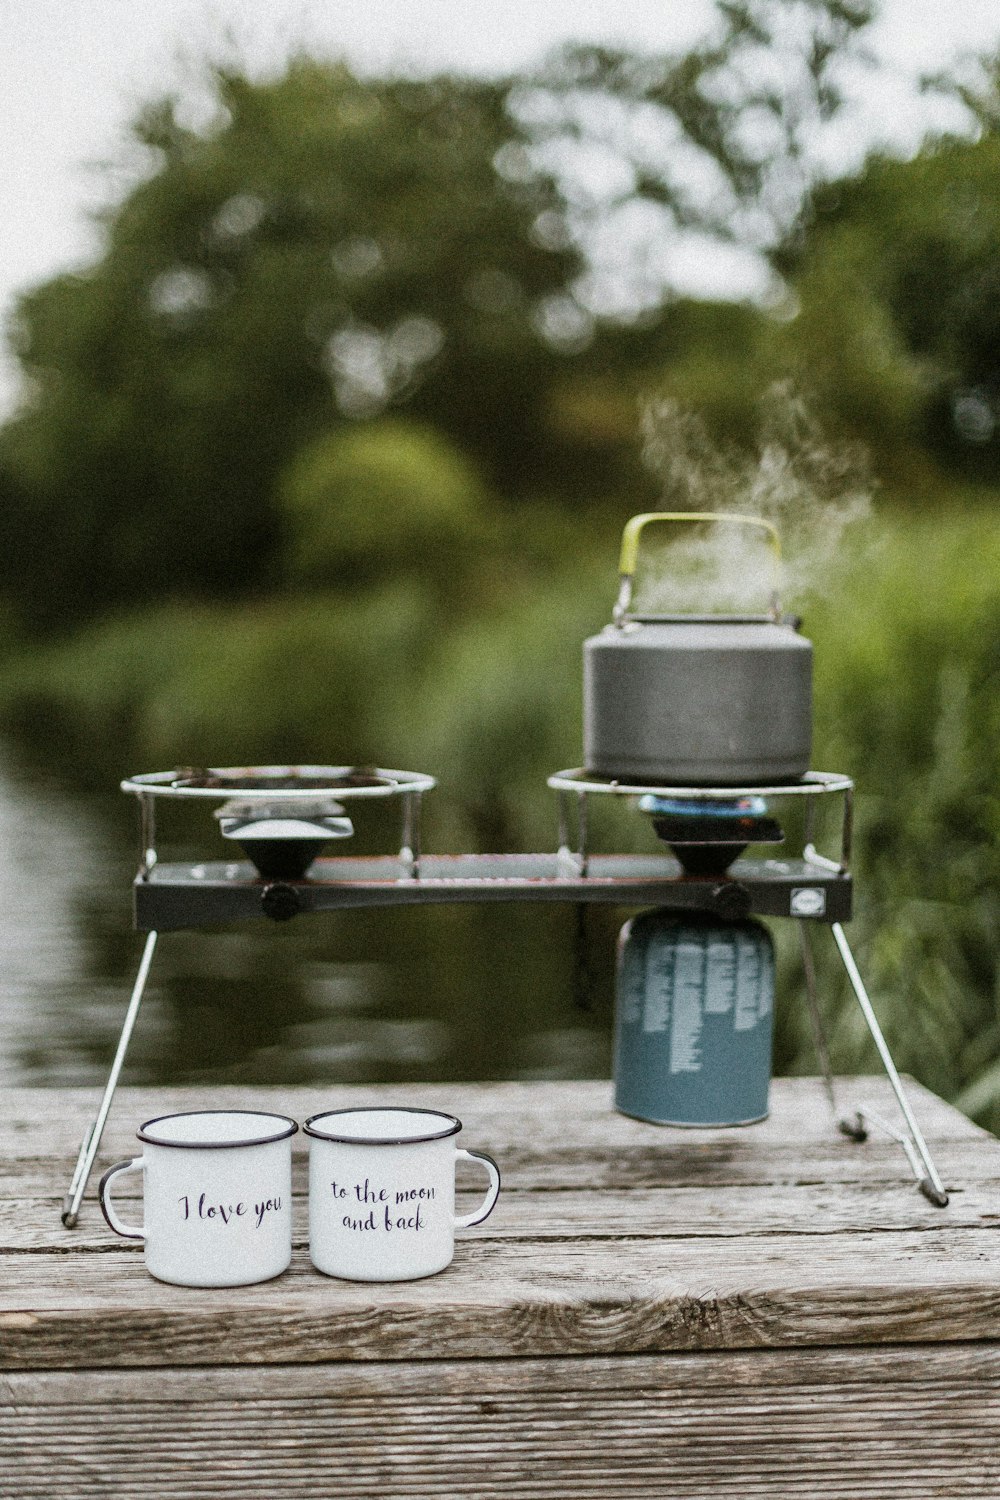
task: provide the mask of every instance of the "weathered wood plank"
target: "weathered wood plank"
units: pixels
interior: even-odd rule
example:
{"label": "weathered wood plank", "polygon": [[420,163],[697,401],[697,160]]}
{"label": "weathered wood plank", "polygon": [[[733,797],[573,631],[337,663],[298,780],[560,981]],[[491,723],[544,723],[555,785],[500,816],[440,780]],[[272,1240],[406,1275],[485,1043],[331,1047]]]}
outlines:
{"label": "weathered wood plank", "polygon": [[[836,1132],[817,1079],[791,1078],[773,1082],[769,1119],[751,1127],[717,1130],[658,1127],[629,1119],[613,1111],[608,1080],[545,1083],[344,1085],[325,1087],[226,1086],[170,1090],[128,1087],[119,1091],[106,1131],[107,1154],[113,1159],[131,1150],[138,1124],[166,1110],[251,1107],[275,1110],[301,1120],[325,1109],[384,1102],[409,1103],[456,1113],[463,1119],[470,1144],[486,1148],[532,1144],[537,1152],[560,1146],[622,1148],[666,1141],[683,1142],[685,1150],[727,1149],[751,1138],[762,1153],[771,1145],[823,1143]],[[5,1158],[76,1155],[83,1130],[97,1112],[98,1092],[87,1090],[10,1089],[0,1100],[0,1130]],[[939,1141],[993,1139],[956,1110],[910,1080],[906,1086],[925,1133]],[[897,1107],[885,1078],[841,1079],[838,1093],[843,1114],[859,1103],[870,1102],[891,1120],[897,1119]]]}
{"label": "weathered wood plank", "polygon": [[433,1395],[443,1401],[499,1393],[515,1396],[653,1389],[690,1402],[697,1391],[716,1390],[727,1393],[827,1385],[877,1394],[879,1386],[906,1386],[915,1399],[966,1383],[1000,1384],[1000,1341],[865,1347],[764,1349],[657,1354],[557,1357],[527,1361],[516,1357],[502,1358],[395,1362],[362,1361],[280,1366],[256,1365],[114,1370],[90,1369],[83,1385],[78,1371],[0,1371],[0,1408],[21,1411],[29,1407],[107,1405],[123,1400],[152,1398],[161,1404],[185,1404],[229,1398],[236,1400],[276,1399],[279,1380],[281,1400],[346,1397],[380,1399],[388,1389],[397,1397]]}
{"label": "weathered wood plank", "polygon": [[[665,1129],[626,1119],[611,1110],[608,1083],[393,1086],[387,1089],[341,1088],[321,1093],[310,1089],[255,1089],[253,1104],[303,1117],[320,1106],[381,1098],[459,1109],[467,1123],[465,1140],[487,1146],[500,1158],[508,1195],[521,1190],[691,1186],[750,1186],[898,1182],[907,1172],[898,1145],[876,1134],[860,1146],[837,1133],[816,1080],[785,1079],[774,1082],[771,1119],[751,1128],[719,1131]],[[97,1101],[88,1091],[12,1090],[0,1103],[0,1199],[64,1193],[80,1137]],[[995,1140],[914,1084],[909,1088],[948,1185],[996,1177],[1000,1148]],[[136,1149],[134,1125],[168,1108],[247,1105],[247,1089],[228,1088],[208,1090],[120,1090],[95,1173]],[[850,1080],[840,1092],[871,1100],[891,1119],[894,1106],[884,1079]],[[300,1181],[306,1141],[298,1137],[296,1157]]]}
{"label": "weathered wood plank", "polygon": [[968,1229],[949,1236],[922,1233],[762,1236],[752,1246],[724,1239],[512,1241],[463,1241],[448,1272],[427,1281],[374,1287],[329,1280],[316,1274],[300,1252],[285,1277],[261,1287],[210,1291],[165,1287],[144,1274],[139,1253],[125,1251],[86,1255],[39,1253],[6,1257],[0,1300],[0,1368],[24,1368],[352,1359],[484,1357],[986,1339],[1000,1338],[1000,1288],[996,1231]]}
{"label": "weathered wood plank", "polygon": [[890,1280],[901,1288],[946,1285],[951,1277],[967,1285],[1000,1286],[1000,1233],[993,1227],[932,1234],[920,1231],[852,1232],[822,1236],[764,1235],[747,1251],[726,1237],[620,1235],[610,1248],[606,1240],[579,1233],[561,1240],[536,1240],[526,1235],[488,1242],[473,1229],[457,1239],[455,1262],[443,1273],[423,1280],[380,1284],[343,1281],[315,1273],[301,1254],[281,1278],[252,1287],[214,1289],[170,1287],[145,1274],[140,1244],[114,1240],[108,1253],[81,1255],[44,1251],[4,1257],[0,1312],[14,1312],[28,1296],[39,1311],[63,1308],[80,1302],[172,1308],[201,1303],[292,1307],[313,1296],[376,1305],[410,1300],[434,1309],[477,1296],[487,1272],[486,1301],[506,1302],[530,1284],[560,1297],[578,1283],[588,1294],[600,1288],[642,1291],[654,1286],[677,1293],[802,1288],[860,1292]]}
{"label": "weathered wood plank", "polygon": [[[770,1145],[766,1149],[746,1130],[741,1140],[687,1144],[681,1132],[639,1145],[576,1145],[569,1142],[540,1149],[534,1141],[506,1144],[480,1131],[467,1139],[489,1150],[500,1162],[506,1192],[584,1190],[590,1188],[767,1187],[779,1184],[813,1186],[842,1183],[891,1186],[912,1179],[903,1152],[894,1142],[873,1138],[857,1144],[836,1133],[817,1143]],[[67,1187],[74,1157],[25,1157],[0,1163],[0,1199],[55,1195],[61,1200]],[[988,1136],[981,1140],[931,1141],[935,1160],[947,1185],[958,1188],[980,1179],[993,1181],[1000,1173],[1000,1143]],[[129,1139],[99,1154],[87,1200],[94,1202],[99,1174],[115,1161],[137,1154],[138,1142]],[[302,1147],[292,1156],[297,1185],[304,1191],[306,1157]],[[128,1182],[118,1190],[119,1196],[128,1196]]]}
{"label": "weathered wood plank", "polygon": [[[916,1193],[897,1145],[874,1138],[860,1147],[833,1131],[816,1080],[778,1080],[771,1119],[757,1128],[716,1132],[663,1130],[613,1114],[604,1084],[462,1086],[444,1096],[434,1087],[380,1089],[377,1095],[461,1108],[478,1128],[468,1139],[498,1152],[507,1188],[491,1222],[461,1240],[453,1268],[433,1281],[374,1288],[331,1282],[312,1271],[304,1251],[305,1205],[299,1197],[295,1260],[288,1276],[260,1287],[207,1293],[161,1286],[143,1273],[140,1250],[113,1239],[89,1203],[77,1232],[65,1232],[56,1216],[68,1169],[55,1150],[73,1120],[64,1096],[16,1090],[3,1106],[16,1143],[5,1165],[0,1210],[0,1366],[19,1368],[117,1364],[401,1359],[643,1351],[993,1338],[998,1335],[994,1227],[1000,1213],[1000,1146],[940,1102],[913,1089],[925,1121],[937,1120],[944,1145],[933,1142],[947,1181],[960,1184],[949,1210],[934,1209]],[[118,1103],[131,1118],[118,1149],[131,1151],[130,1126],[138,1118],[196,1104],[247,1104],[246,1090],[125,1092]],[[301,1116],[331,1099],[308,1090],[255,1090],[254,1105]],[[371,1090],[340,1089],[336,1103],[372,1097]],[[878,1081],[864,1080],[860,1090],[885,1108]],[[48,1120],[48,1154],[30,1122]],[[81,1119],[94,1101],[77,1091],[73,1098]],[[304,1189],[304,1154],[295,1161],[298,1192]]]}
{"label": "weathered wood plank", "polygon": [[[314,1090],[123,1091],[116,1103],[105,1160],[132,1154],[135,1123],[176,1108],[254,1105],[302,1117],[323,1107],[391,1098],[453,1110],[466,1120],[466,1140],[500,1156],[506,1191],[492,1220],[460,1241],[452,1268],[425,1282],[363,1287],[315,1274],[304,1251],[304,1142],[296,1158],[298,1246],[288,1275],[259,1287],[214,1291],[164,1287],[144,1274],[140,1249],[114,1241],[89,1202],[77,1232],[64,1232],[55,1215],[94,1096],[15,1091],[0,1109],[0,1500],[127,1494],[137,1500],[207,1500],[241,1490],[279,1500],[336,1493],[339,1500],[523,1498],[693,1500],[732,1490],[746,1499],[960,1500],[1000,1493],[996,1435],[1000,1422],[1000,1147],[989,1137],[914,1085],[910,1093],[946,1180],[958,1186],[949,1209],[936,1211],[917,1194],[898,1146],[877,1137],[858,1147],[834,1132],[815,1080],[778,1080],[771,1120],[747,1131],[664,1131],[613,1114],[607,1083]],[[878,1079],[849,1086],[891,1117],[885,1083]]]}
{"label": "weathered wood plank", "polygon": [[[475,1231],[475,1240],[522,1239],[537,1241],[584,1237],[591,1239],[744,1238],[775,1234],[822,1236],[852,1232],[911,1230],[939,1234],[1000,1224],[1000,1151],[990,1179],[973,1179],[968,1187],[957,1189],[946,1211],[932,1206],[908,1180],[873,1183],[769,1184],[765,1187],[737,1185],[541,1191],[515,1187],[508,1174],[502,1199],[489,1220]],[[121,1241],[110,1231],[96,1205],[89,1205],[70,1235],[61,1224],[62,1193],[45,1195],[0,1199],[0,1255],[50,1250],[61,1253],[105,1252],[122,1248]],[[300,1248],[307,1244],[307,1203],[303,1171],[295,1191],[293,1242]],[[142,1186],[127,1178],[115,1201],[140,1203]],[[482,1194],[459,1193],[459,1211],[473,1207]]]}
{"label": "weathered wood plank", "polygon": [[9,1376],[0,1381],[0,1494],[11,1500],[68,1492],[85,1500],[115,1491],[143,1500],[191,1500],[242,1490],[284,1500],[316,1494],[363,1500],[390,1495],[415,1499],[498,1500],[505,1495],[593,1500],[607,1495],[692,1500],[718,1493],[809,1500],[836,1495],[839,1500],[965,1500],[998,1493],[1000,1470],[995,1434],[1000,1417],[1000,1358],[989,1346],[874,1351],[863,1363],[838,1351],[818,1350],[787,1358],[766,1354],[461,1363],[430,1368],[388,1366],[174,1372],[136,1371],[126,1387],[118,1374],[92,1376],[82,1392],[78,1376]]}

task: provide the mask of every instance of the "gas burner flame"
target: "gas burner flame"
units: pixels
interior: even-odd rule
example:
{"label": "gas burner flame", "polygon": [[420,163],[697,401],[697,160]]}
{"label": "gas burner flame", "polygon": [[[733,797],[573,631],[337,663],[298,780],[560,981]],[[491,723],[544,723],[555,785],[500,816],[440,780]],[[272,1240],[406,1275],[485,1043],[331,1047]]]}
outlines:
{"label": "gas burner flame", "polygon": [[783,831],[776,819],[769,815],[765,799],[758,796],[741,796],[729,801],[692,797],[676,798],[647,794],[639,799],[639,810],[651,818],[656,835],[668,845],[687,874],[721,877],[750,843],[779,844],[784,841]]}

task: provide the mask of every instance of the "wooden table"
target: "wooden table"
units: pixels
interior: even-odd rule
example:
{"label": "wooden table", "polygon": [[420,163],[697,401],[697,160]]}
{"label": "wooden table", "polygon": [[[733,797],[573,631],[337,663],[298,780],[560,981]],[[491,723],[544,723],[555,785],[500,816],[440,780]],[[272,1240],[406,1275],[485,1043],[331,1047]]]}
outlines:
{"label": "wooden table", "polygon": [[[452,1267],[431,1280],[378,1287],[332,1281],[311,1270],[305,1244],[305,1198],[298,1201],[294,1264],[283,1279],[253,1287],[209,1292],[161,1285],[144,1274],[140,1249],[111,1236],[90,1193],[75,1231],[62,1228],[58,1210],[94,1094],[80,1091],[11,1091],[0,1113],[0,1498],[110,1496],[159,1500],[218,1496],[489,1500],[505,1497],[816,1497],[991,1497],[1000,1494],[1000,1144],[916,1086],[912,1096],[952,1202],[935,1209],[916,1190],[898,1145],[874,1138],[859,1146],[834,1131],[816,1080],[779,1080],[768,1122],[736,1131],[666,1130],[613,1114],[606,1082],[316,1089],[121,1090],[105,1139],[101,1164],[133,1154],[135,1125],[174,1108],[240,1106],[306,1114],[373,1098],[441,1106],[465,1119],[464,1143],[490,1150],[501,1162],[505,1187],[493,1218],[462,1236]],[[892,1115],[886,1086],[874,1079],[844,1082],[844,1102],[867,1100]],[[303,1194],[305,1141],[298,1137],[297,1190]]]}

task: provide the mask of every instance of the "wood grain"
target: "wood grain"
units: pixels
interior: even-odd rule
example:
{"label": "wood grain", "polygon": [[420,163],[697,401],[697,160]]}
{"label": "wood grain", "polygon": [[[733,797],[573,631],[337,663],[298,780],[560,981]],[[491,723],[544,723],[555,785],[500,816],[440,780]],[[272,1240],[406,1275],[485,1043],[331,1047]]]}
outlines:
{"label": "wood grain", "polygon": [[[88,1200],[76,1231],[64,1231],[57,1215],[73,1154],[62,1155],[95,1104],[90,1094],[12,1091],[1,1105],[6,1154],[0,1172],[0,1369],[35,1369],[399,1359],[582,1355],[663,1350],[831,1346],[997,1338],[997,1226],[1000,1222],[1000,1150],[990,1137],[915,1085],[911,1092],[954,1194],[948,1210],[935,1209],[915,1190],[899,1146],[881,1136],[857,1145],[835,1131],[816,1080],[777,1080],[770,1119],[754,1129],[671,1131],[623,1118],[609,1109],[605,1083],[402,1086],[378,1091],[380,1098],[461,1109],[470,1143],[486,1145],[500,1157],[506,1188],[489,1223],[461,1237],[452,1268],[427,1282],[371,1288],[331,1281],[312,1271],[305,1246],[305,1153],[296,1154],[296,1252],[290,1271],[273,1284],[207,1293],[163,1286],[145,1275],[140,1248],[113,1237]],[[248,1104],[246,1089],[121,1092],[109,1144],[115,1154],[131,1152],[133,1123],[171,1109]],[[252,1104],[301,1118],[326,1104],[370,1100],[373,1091],[347,1087],[324,1094],[302,1089],[255,1089]],[[887,1111],[884,1080],[851,1080],[849,1087]]]}
{"label": "wood grain", "polygon": [[[0,1500],[127,1495],[133,1500],[204,1500],[243,1492],[279,1500],[336,1495],[339,1500],[523,1500],[706,1499],[728,1492],[747,1500],[963,1500],[1000,1494],[1000,1148],[991,1137],[913,1084],[909,1092],[953,1200],[936,1210],[917,1193],[899,1146],[876,1134],[860,1146],[837,1134],[816,1080],[776,1080],[769,1120],[744,1130],[664,1130],[613,1113],[607,1082],[312,1089],[121,1090],[102,1149],[102,1164],[133,1154],[135,1126],[176,1108],[259,1107],[294,1116],[375,1100],[444,1108],[465,1120],[464,1141],[499,1157],[505,1185],[495,1216],[460,1238],[452,1267],[428,1281],[373,1287],[329,1280],[311,1269],[305,1245],[305,1139],[296,1141],[296,1251],[288,1274],[258,1287],[209,1291],[162,1286],[144,1272],[141,1249],[113,1238],[88,1197],[77,1231],[64,1231],[57,1215],[81,1137],[98,1101],[89,1091],[10,1091],[0,1111]],[[843,1106],[866,1100],[895,1121],[888,1085],[878,1080],[844,1080]]]}
{"label": "wood grain", "polygon": [[[892,1187],[913,1181],[899,1146],[873,1137],[860,1145],[832,1133],[826,1141],[797,1145],[792,1141],[763,1150],[748,1141],[733,1144],[723,1141],[689,1146],[670,1138],[626,1147],[577,1146],[568,1140],[546,1149],[531,1143],[507,1144],[486,1133],[469,1131],[460,1140],[489,1150],[502,1164],[506,1192],[603,1189],[697,1187],[765,1189],[780,1184],[815,1189],[834,1183]],[[0,1168],[0,1200],[52,1194],[61,1201],[67,1187],[76,1151],[69,1155],[40,1157],[27,1155],[4,1162]],[[991,1140],[933,1141],[934,1157],[947,1184],[958,1191],[971,1182],[993,1180],[1000,1170],[997,1141]],[[96,1213],[96,1183],[105,1167],[139,1152],[135,1139],[99,1154],[87,1199]],[[305,1191],[305,1154],[301,1150],[292,1157],[298,1190]],[[129,1184],[124,1181],[118,1194],[128,1197]]]}
{"label": "wood grain", "polygon": [[702,1500],[723,1492],[770,1500],[836,1496],[840,1500],[972,1500],[997,1493],[1000,1475],[995,1435],[1000,1418],[1000,1356],[988,1346],[959,1344],[911,1351],[875,1350],[863,1361],[844,1351],[525,1361],[463,1361],[458,1363],[175,1372],[96,1373],[85,1382],[67,1374],[7,1376],[0,1379],[0,1496],[15,1500],[69,1493],[84,1500],[116,1493],[142,1500],[193,1500],[237,1491],[282,1500],[303,1497],[498,1500],[503,1496],[595,1500],[607,1496]]}
{"label": "wood grain", "polygon": [[960,1239],[908,1232],[760,1238],[751,1253],[732,1240],[525,1241],[463,1242],[449,1271],[423,1282],[371,1287],[321,1278],[299,1252],[286,1276],[259,1287],[207,1291],[163,1286],[143,1273],[141,1254],[127,1250],[87,1255],[41,1253],[8,1257],[0,1297],[0,1368],[244,1362],[306,1362],[336,1359],[404,1359],[827,1345],[1000,1338],[1000,1281],[996,1230],[966,1230]]}
{"label": "wood grain", "polygon": [[[109,1154],[129,1149],[138,1123],[171,1109],[248,1108],[248,1100],[266,1101],[256,1106],[291,1115],[299,1121],[325,1109],[358,1106],[388,1099],[459,1114],[468,1132],[488,1127],[495,1145],[507,1142],[533,1143],[537,1149],[570,1142],[576,1145],[630,1146],[669,1138],[695,1148],[705,1144],[757,1142],[755,1149],[766,1150],[769,1144],[826,1140],[832,1128],[823,1089],[814,1078],[784,1078],[773,1081],[769,1118],[753,1126],[728,1129],[672,1129],[632,1120],[613,1111],[609,1080],[437,1084],[355,1085],[280,1087],[249,1084],[177,1089],[125,1088],[119,1091],[105,1134]],[[80,1089],[46,1090],[19,1088],[6,1090],[0,1103],[0,1126],[7,1154],[51,1155],[68,1149],[74,1161],[83,1130],[97,1110],[97,1091]],[[986,1132],[913,1080],[906,1080],[907,1090],[924,1131],[938,1140],[991,1139]],[[887,1080],[880,1076],[838,1079],[840,1113],[868,1100],[893,1121],[898,1113]]]}
{"label": "wood grain", "polygon": [[[520,1239],[536,1241],[587,1238],[598,1240],[745,1238],[777,1234],[815,1236],[871,1231],[875,1221],[878,1233],[906,1230],[940,1233],[943,1215],[907,1182],[827,1182],[803,1191],[803,1184],[722,1185],[544,1190],[517,1185],[512,1172],[505,1172],[503,1199],[488,1221],[475,1231],[475,1242]],[[43,1250],[75,1253],[120,1251],[123,1244],[109,1229],[100,1213],[88,1208],[69,1240],[59,1218],[63,1198],[53,1185],[52,1192],[0,1199],[0,1254],[25,1254]],[[947,1231],[1000,1225],[1000,1162],[991,1163],[998,1175],[955,1191],[948,1212]],[[307,1244],[307,1206],[305,1173],[296,1174],[293,1244],[303,1249]],[[115,1201],[139,1205],[142,1189],[135,1179],[124,1178]],[[483,1195],[476,1191],[458,1194],[459,1211],[472,1208]]]}

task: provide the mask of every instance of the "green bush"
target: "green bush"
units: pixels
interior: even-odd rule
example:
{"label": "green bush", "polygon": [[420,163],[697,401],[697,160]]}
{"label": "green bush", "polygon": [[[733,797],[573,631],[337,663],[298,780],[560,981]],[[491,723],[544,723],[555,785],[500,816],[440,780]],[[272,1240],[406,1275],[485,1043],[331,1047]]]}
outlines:
{"label": "green bush", "polygon": [[106,774],[110,759],[116,770],[159,766],[369,759],[394,740],[392,709],[420,667],[433,621],[429,600],[412,584],[400,583],[351,601],[332,594],[255,606],[169,606],[100,623],[63,645],[34,649],[9,661],[0,681],[9,721],[33,738],[50,738],[53,725],[72,749]]}
{"label": "green bush", "polygon": [[417,573],[443,582],[453,577],[483,528],[484,490],[476,470],[443,435],[411,421],[395,419],[329,432],[306,447],[295,459],[283,481],[281,492],[289,539],[288,581],[297,586],[349,586],[403,573]]}
{"label": "green bush", "polygon": [[[848,772],[858,784],[856,917],[850,935],[898,1064],[993,1128],[1000,1129],[1000,807],[996,789],[1000,731],[1000,520],[982,505],[929,518],[888,517],[855,541],[833,595],[808,609],[808,632],[816,644],[816,766]],[[847,1072],[872,1066],[875,1060],[861,1017],[838,981],[841,998],[832,1011],[834,1063]],[[801,1014],[787,1039],[786,1065],[809,1072],[815,1067]],[[823,977],[832,987],[836,969],[826,964]]]}

